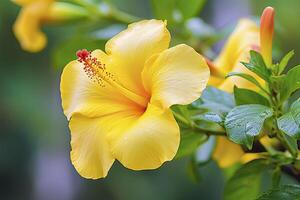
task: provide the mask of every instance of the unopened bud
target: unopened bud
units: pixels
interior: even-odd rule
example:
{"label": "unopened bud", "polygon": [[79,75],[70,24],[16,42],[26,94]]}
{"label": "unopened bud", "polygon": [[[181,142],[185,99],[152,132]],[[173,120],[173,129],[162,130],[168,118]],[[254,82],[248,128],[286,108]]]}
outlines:
{"label": "unopened bud", "polygon": [[275,13],[273,8],[272,7],[268,7],[266,8],[265,8],[262,14],[260,24],[260,45],[261,53],[267,66],[270,67],[272,64],[272,44],[274,28],[274,17]]}

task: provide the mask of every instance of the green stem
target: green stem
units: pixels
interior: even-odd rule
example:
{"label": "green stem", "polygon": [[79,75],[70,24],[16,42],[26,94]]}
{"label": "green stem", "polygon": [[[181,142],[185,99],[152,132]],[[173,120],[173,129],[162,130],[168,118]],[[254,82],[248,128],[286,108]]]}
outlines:
{"label": "green stem", "polygon": [[278,133],[277,135],[279,140],[280,140],[287,149],[291,154],[294,158],[296,158],[298,153],[296,149],[294,149],[290,143],[279,129],[277,129]]}
{"label": "green stem", "polygon": [[117,21],[125,23],[130,23],[135,22],[140,20],[141,19],[137,17],[124,12],[115,8],[114,8],[111,13],[112,18]]}
{"label": "green stem", "polygon": [[277,150],[275,149],[270,145],[263,143],[265,142],[260,141],[261,145],[265,148],[270,155],[274,155],[277,154]]}
{"label": "green stem", "polygon": [[111,19],[120,22],[128,24],[137,21],[141,19],[137,17],[129,14],[118,9],[109,3],[107,2],[98,3],[94,3],[90,1],[80,0],[73,0],[73,2],[78,4],[82,6],[87,10],[90,12],[91,19],[99,19],[98,17],[104,18],[107,19]]}
{"label": "green stem", "polygon": [[272,186],[273,188],[277,188],[279,186],[281,177],[281,171],[280,166],[277,166],[273,172],[272,175]]}
{"label": "green stem", "polygon": [[273,89],[271,85],[269,85],[269,89],[271,93],[271,95],[269,95],[270,101],[271,99],[272,106],[274,110],[274,117],[273,117],[275,132],[276,130],[276,136],[290,153],[294,158],[297,157],[297,150],[295,150],[286,138],[282,132],[279,128],[277,124],[277,120],[282,114],[282,105],[279,101],[277,92]]}

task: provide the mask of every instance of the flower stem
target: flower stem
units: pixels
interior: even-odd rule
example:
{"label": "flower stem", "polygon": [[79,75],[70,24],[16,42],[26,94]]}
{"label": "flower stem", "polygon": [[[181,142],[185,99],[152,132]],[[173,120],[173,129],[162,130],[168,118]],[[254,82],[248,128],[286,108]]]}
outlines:
{"label": "flower stem", "polygon": [[118,21],[120,22],[127,23],[131,23],[139,20],[141,19],[137,17],[129,14],[120,10],[119,10],[115,8],[112,11],[112,15],[111,15],[113,19]]}
{"label": "flower stem", "polygon": [[96,18],[94,17],[95,15],[97,20],[99,18],[97,17],[114,20],[119,22],[128,24],[137,21],[141,19],[137,17],[122,11],[118,9],[112,5],[108,2],[94,3],[90,1],[78,0],[73,0],[73,2],[82,6],[91,13],[92,19]]}
{"label": "flower stem", "polygon": [[296,158],[298,153],[297,154],[297,150],[293,148],[289,141],[286,138],[283,134],[282,131],[281,132],[278,128],[278,132],[277,136],[278,138],[283,144],[291,154],[294,158]]}
{"label": "flower stem", "polygon": [[280,166],[277,166],[273,172],[272,175],[272,186],[273,188],[277,188],[279,186],[281,177],[281,170]]}

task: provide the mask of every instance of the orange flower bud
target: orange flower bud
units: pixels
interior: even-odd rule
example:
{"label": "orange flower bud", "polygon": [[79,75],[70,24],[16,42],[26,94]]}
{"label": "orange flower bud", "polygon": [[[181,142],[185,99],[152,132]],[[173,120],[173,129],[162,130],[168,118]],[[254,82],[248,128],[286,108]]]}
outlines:
{"label": "orange flower bud", "polygon": [[262,14],[260,24],[260,43],[261,53],[267,66],[271,66],[272,64],[272,43],[274,28],[274,15],[275,13],[273,8],[272,7],[268,7],[266,8],[265,8]]}

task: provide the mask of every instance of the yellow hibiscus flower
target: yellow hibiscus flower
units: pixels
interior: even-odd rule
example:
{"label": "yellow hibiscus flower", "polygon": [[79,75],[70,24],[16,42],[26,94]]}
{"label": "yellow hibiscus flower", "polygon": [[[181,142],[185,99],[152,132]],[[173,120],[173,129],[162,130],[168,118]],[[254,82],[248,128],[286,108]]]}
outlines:
{"label": "yellow hibiscus flower", "polygon": [[21,47],[25,50],[31,52],[36,52],[41,50],[45,47],[47,42],[47,38],[45,34],[40,30],[40,26],[42,21],[45,16],[49,11],[54,0],[14,0],[14,2],[22,7],[18,17],[13,27],[14,34],[20,43]]}
{"label": "yellow hibiscus flower", "polygon": [[70,121],[71,141],[71,161],[78,172],[82,177],[95,179],[106,176],[115,159],[121,162],[123,166],[135,170],[155,169],[159,167],[166,161],[172,160],[178,149],[180,137],[179,128],[170,109],[171,104],[189,104],[199,97],[209,78],[209,70],[204,58],[189,46],[182,44],[169,48],[170,34],[166,27],[166,23],[158,20],[146,20],[129,25],[127,29],[117,35],[107,42],[105,52],[98,50],[91,52],[82,50],[77,53],[79,59],[71,62],[65,67],[61,77],[61,90],[62,106],[65,114]]}
{"label": "yellow hibiscus flower", "polygon": [[[208,62],[211,69],[212,75],[209,81],[209,84],[228,92],[232,92],[234,84],[239,87],[257,90],[256,86],[250,82],[239,77],[232,77],[225,80],[225,75],[231,72],[241,72],[249,74],[256,78],[262,84],[263,80],[243,66],[240,62],[248,62],[250,57],[249,52],[251,50],[261,51],[263,57],[267,65],[270,66],[272,62],[272,41],[274,26],[274,9],[268,6],[264,11],[261,18],[261,24],[260,28],[252,21],[248,19],[243,19],[239,21],[237,26],[231,35],[218,57],[212,62]],[[257,158],[257,154],[251,154],[249,153],[245,154],[241,146],[232,142],[225,137],[218,137],[217,141],[217,145],[213,155],[213,157],[218,163],[220,167],[225,168],[239,161],[246,162],[255,158]]]}

